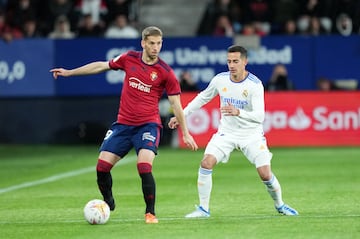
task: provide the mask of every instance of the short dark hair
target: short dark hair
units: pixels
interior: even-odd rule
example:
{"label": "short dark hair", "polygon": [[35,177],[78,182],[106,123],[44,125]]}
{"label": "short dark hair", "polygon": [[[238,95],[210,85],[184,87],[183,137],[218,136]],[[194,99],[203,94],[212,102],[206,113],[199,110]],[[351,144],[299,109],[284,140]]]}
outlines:
{"label": "short dark hair", "polygon": [[241,53],[241,57],[247,58],[248,54],[247,55],[247,51],[244,47],[237,45],[233,45],[229,47],[228,48],[228,53],[233,52],[239,52]]}

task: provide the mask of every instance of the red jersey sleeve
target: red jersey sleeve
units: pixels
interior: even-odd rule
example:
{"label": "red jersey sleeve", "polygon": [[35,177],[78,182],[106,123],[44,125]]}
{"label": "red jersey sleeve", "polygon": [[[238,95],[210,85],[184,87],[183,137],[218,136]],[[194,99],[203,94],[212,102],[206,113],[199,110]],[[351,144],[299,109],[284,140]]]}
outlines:
{"label": "red jersey sleeve", "polygon": [[109,61],[109,65],[112,70],[124,70],[125,66],[124,66],[126,55],[129,53],[127,52],[124,53],[120,55],[115,58],[114,58]]}

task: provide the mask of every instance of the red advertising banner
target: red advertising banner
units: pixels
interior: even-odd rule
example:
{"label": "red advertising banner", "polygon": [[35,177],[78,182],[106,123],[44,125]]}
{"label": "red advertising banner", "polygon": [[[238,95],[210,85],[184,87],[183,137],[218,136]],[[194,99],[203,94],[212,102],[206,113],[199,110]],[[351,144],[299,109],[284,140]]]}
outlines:
{"label": "red advertising banner", "polygon": [[[360,92],[279,92],[265,93],[265,99],[266,113],[264,125],[264,130],[269,146],[360,146]],[[201,109],[187,117],[188,127],[200,147],[205,147],[208,141],[216,130],[220,119],[220,115],[218,98],[215,98]],[[182,93],[182,103],[184,107],[196,96],[196,93]],[[179,146],[184,147],[181,138],[179,138]],[[180,131],[178,137],[182,137]]]}

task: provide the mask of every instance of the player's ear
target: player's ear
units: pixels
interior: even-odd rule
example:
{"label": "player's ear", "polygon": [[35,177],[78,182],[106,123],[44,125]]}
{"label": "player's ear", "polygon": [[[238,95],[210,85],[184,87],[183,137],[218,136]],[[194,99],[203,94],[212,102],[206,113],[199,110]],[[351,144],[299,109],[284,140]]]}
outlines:
{"label": "player's ear", "polygon": [[144,50],[145,46],[145,41],[143,40],[141,40],[141,46]]}

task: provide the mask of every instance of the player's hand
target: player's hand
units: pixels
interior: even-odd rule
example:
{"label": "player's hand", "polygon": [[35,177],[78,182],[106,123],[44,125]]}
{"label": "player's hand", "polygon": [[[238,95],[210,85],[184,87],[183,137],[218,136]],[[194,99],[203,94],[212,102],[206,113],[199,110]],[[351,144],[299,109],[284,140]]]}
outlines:
{"label": "player's hand", "polygon": [[177,117],[172,117],[168,123],[168,127],[171,129],[175,129],[177,128],[179,124],[176,118]]}
{"label": "player's hand", "polygon": [[228,105],[224,106],[220,108],[221,113],[222,113],[226,116],[239,116],[240,114],[240,110],[235,107],[235,106],[228,102]]}
{"label": "player's hand", "polygon": [[63,68],[53,68],[55,69],[51,69],[50,72],[54,73],[53,74],[54,79],[57,79],[59,75],[60,76],[68,76],[68,70],[67,70]]}
{"label": "player's hand", "polygon": [[185,134],[187,135],[183,135],[183,140],[186,146],[192,150],[195,151],[198,149],[198,145],[197,144],[193,138],[190,134]]}

